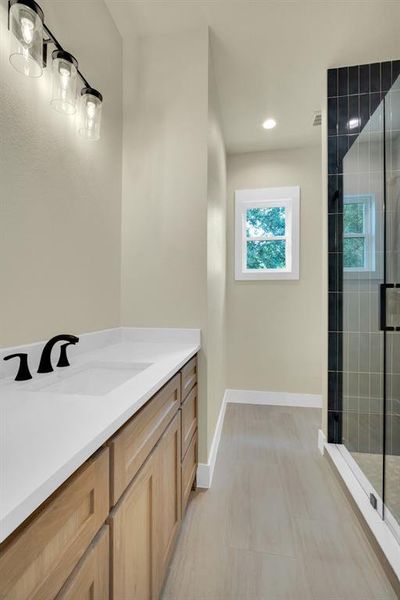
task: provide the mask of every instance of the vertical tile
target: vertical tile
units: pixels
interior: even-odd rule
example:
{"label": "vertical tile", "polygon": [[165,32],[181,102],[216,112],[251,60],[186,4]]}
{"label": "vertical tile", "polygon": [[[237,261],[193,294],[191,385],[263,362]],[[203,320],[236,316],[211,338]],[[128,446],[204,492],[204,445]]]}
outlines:
{"label": "vertical tile", "polygon": [[348,150],[348,136],[346,135],[339,135],[337,141],[338,145],[337,152],[337,159],[338,173],[343,173],[343,166],[342,162]]}
{"label": "vertical tile", "polygon": [[328,139],[328,174],[337,174],[337,140],[336,136],[330,136]]}
{"label": "vertical tile", "polygon": [[337,96],[337,80],[338,76],[337,73],[337,69],[329,69],[328,72],[328,98],[332,97]]}
{"label": "vertical tile", "polygon": [[348,130],[348,96],[344,96],[339,98],[338,107],[338,134],[347,134]]}
{"label": "vertical tile", "polygon": [[337,411],[332,411],[328,410],[328,443],[342,443],[342,422],[341,413]]}
{"label": "vertical tile", "polygon": [[393,61],[392,64],[392,85],[396,81],[400,74],[400,60],[396,61]]}
{"label": "vertical tile", "polygon": [[371,93],[369,96],[370,102],[370,106],[369,111],[371,117],[375,111],[378,107],[381,101],[381,93],[379,92],[377,93]]}
{"label": "vertical tile", "polygon": [[349,95],[348,94],[348,67],[338,68],[338,92],[339,96]]}
{"label": "vertical tile", "polygon": [[362,94],[359,101],[360,103],[360,120],[361,118],[360,130],[366,125],[369,119],[369,94]]}
{"label": "vertical tile", "polygon": [[329,253],[328,270],[328,287],[329,291],[338,291],[338,253]]}
{"label": "vertical tile", "polygon": [[329,343],[328,352],[328,369],[332,371],[337,371],[338,363],[338,347],[337,345],[338,341],[338,337],[336,332],[329,332],[328,337],[328,345]]}
{"label": "vertical tile", "polygon": [[338,175],[328,175],[328,213],[334,213],[338,212],[337,209],[339,191],[338,190]]}
{"label": "vertical tile", "polygon": [[328,252],[332,253],[334,252],[338,252],[337,243],[337,214],[329,214],[328,217]]}
{"label": "vertical tile", "polygon": [[337,125],[338,113],[337,115],[338,103],[337,98],[329,98],[328,101],[328,135],[337,135]]}
{"label": "vertical tile", "polygon": [[348,75],[349,79],[349,93],[350,95],[359,93],[359,67],[357,66],[352,66],[354,67],[349,67]]}
{"label": "vertical tile", "polygon": [[369,65],[362,65],[359,70],[360,86],[360,93],[369,93],[370,89],[370,72]]}
{"label": "vertical tile", "polygon": [[380,92],[381,88],[381,67],[380,63],[375,63],[370,65],[370,91],[373,92]]}
{"label": "vertical tile", "polygon": [[339,409],[338,392],[338,380],[339,372],[329,371],[328,374],[328,410],[335,411]]}
{"label": "vertical tile", "polygon": [[348,114],[348,134],[358,134],[360,130],[360,116],[359,95],[354,95],[349,97]]}
{"label": "vertical tile", "polygon": [[381,87],[382,91],[387,91],[390,89],[392,81],[392,62],[388,61],[381,64]]}
{"label": "vertical tile", "polygon": [[332,332],[338,331],[338,307],[337,298],[339,294],[335,292],[329,292],[328,297],[328,323],[329,331],[334,331]]}

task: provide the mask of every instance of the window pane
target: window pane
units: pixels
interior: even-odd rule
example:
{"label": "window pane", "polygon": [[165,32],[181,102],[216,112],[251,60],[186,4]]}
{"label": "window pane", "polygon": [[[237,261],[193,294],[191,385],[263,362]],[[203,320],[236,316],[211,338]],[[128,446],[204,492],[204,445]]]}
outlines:
{"label": "window pane", "polygon": [[344,205],[344,233],[362,233],[365,231],[364,226],[364,203],[349,203]]}
{"label": "window pane", "polygon": [[365,238],[361,237],[353,237],[349,238],[344,238],[343,243],[344,255],[343,253],[344,267],[347,268],[365,268]]}
{"label": "window pane", "polygon": [[254,208],[246,211],[246,231],[247,237],[264,236],[272,235],[275,236],[281,236],[285,235],[285,207],[274,207],[272,208]]}
{"label": "window pane", "polygon": [[274,241],[247,241],[247,269],[284,269],[286,265],[285,248],[286,244],[285,240],[278,240]]}

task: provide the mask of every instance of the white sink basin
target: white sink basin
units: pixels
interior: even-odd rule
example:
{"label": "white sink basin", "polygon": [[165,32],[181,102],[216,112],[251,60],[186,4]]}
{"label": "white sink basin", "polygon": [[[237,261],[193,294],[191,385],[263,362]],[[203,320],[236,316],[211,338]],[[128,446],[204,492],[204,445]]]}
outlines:
{"label": "white sink basin", "polygon": [[25,388],[34,391],[39,391],[66,394],[89,395],[100,396],[105,395],[124,383],[133,378],[149,367],[153,363],[123,363],[113,362],[105,363],[97,362],[95,363],[90,363],[76,367],[71,367],[56,371],[50,375],[46,375],[45,379],[28,384]]}

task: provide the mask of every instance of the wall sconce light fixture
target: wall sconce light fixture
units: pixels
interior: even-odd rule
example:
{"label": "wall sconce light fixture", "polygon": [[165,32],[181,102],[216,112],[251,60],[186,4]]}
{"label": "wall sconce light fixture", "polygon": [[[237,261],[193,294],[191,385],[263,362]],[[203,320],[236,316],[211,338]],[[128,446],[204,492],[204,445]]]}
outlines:
{"label": "wall sconce light fixture", "polygon": [[100,140],[101,114],[103,98],[101,93],[94,89],[80,72],[76,58],[64,49],[44,22],[44,13],[40,6],[33,0],[9,0],[8,8],[9,12],[10,48],[10,62],[17,71],[29,77],[40,77],[47,64],[49,45],[54,45],[55,49],[52,53],[52,95],[51,104],[53,108],[60,112],[71,115],[76,112],[78,86],[79,79],[83,85],[81,92],[79,106],[80,111],[78,132],[87,140]]}

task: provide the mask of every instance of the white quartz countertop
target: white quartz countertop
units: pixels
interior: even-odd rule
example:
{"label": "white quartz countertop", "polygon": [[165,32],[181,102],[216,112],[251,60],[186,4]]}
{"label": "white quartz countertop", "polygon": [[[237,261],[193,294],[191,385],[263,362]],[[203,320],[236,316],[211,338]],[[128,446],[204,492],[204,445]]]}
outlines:
{"label": "white quartz countertop", "polygon": [[[43,343],[25,347],[0,349],[0,398],[0,543],[12,532],[110,437],[156,393],[200,348],[200,330],[119,328],[80,336],[79,345],[67,348],[71,366],[65,369],[55,369],[53,373],[41,375],[35,373]],[[112,362],[127,366],[131,363],[146,363],[145,369],[107,393],[94,395],[52,391],[52,383],[67,378],[72,369],[85,369],[89,365],[106,364],[112,366]],[[29,382],[14,382],[18,362],[5,361],[1,358],[15,351],[28,352],[33,379]],[[59,348],[55,347],[52,354],[53,366],[58,360]]]}

